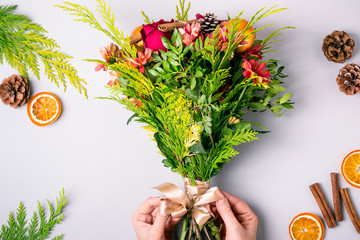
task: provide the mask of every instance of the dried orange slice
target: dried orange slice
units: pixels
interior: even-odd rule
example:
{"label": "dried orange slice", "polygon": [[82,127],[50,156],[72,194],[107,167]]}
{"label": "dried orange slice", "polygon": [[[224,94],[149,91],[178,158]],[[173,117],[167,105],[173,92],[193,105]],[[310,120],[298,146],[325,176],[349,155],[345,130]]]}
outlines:
{"label": "dried orange slice", "polygon": [[59,116],[61,112],[61,104],[59,100],[54,94],[47,92],[41,92],[32,97],[29,102],[27,108],[28,115],[30,119],[35,125],[40,126],[45,126],[50,124],[56,120]]}
{"label": "dried orange slice", "polygon": [[324,227],[322,222],[316,215],[309,213],[302,213],[298,215],[291,221],[291,222],[289,226],[289,233],[292,240],[322,240],[324,236]]}
{"label": "dried orange slice", "polygon": [[343,176],[348,183],[353,186],[357,188],[360,188],[360,150],[356,150],[351,152],[344,158],[344,159],[342,163],[341,170]]}

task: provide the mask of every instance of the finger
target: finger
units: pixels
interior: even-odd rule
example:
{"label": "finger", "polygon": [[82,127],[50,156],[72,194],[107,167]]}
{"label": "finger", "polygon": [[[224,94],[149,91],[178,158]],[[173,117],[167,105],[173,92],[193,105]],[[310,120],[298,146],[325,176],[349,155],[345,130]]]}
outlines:
{"label": "finger", "polygon": [[136,211],[136,213],[141,214],[147,214],[149,215],[159,206],[160,202],[160,198],[158,197],[149,197],[140,205]]}
{"label": "finger", "polygon": [[236,217],[240,222],[243,227],[248,230],[252,230],[256,231],[258,222],[257,216],[255,214],[251,209],[245,202],[238,198],[228,193],[223,191],[224,194],[229,201],[229,202],[234,213]]}
{"label": "finger", "polygon": [[164,215],[159,213],[156,217],[153,225],[153,228],[155,232],[164,232],[165,226],[170,216],[171,215]]}
{"label": "finger", "polygon": [[236,226],[240,225],[232,210],[228,200],[229,199],[225,198],[216,202],[216,206],[217,210],[224,222],[226,226]]}

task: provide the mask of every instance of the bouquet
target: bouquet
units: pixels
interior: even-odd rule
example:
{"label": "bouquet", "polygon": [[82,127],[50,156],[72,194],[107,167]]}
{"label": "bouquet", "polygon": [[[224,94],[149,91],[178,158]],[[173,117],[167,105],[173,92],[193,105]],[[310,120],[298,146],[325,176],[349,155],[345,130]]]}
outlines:
{"label": "bouquet", "polygon": [[99,50],[103,60],[86,60],[97,63],[95,71],[106,70],[110,71],[110,80],[107,85],[111,95],[103,99],[110,99],[118,102],[134,113],[130,119],[143,124],[143,128],[150,132],[164,158],[163,164],[184,179],[186,194],[173,184],[166,183],[156,187],[167,196],[162,202],[162,212],[184,217],[181,239],[201,239],[202,235],[209,239],[219,239],[220,226],[216,225],[208,204],[222,198],[221,192],[216,187],[209,189],[211,178],[220,172],[225,163],[238,153],[232,147],[240,144],[255,140],[263,127],[260,122],[246,122],[246,114],[250,111],[257,112],[272,111],[275,116],[282,116],[286,109],[292,109],[291,93],[279,94],[287,90],[282,85],[284,67],[275,59],[263,60],[264,53],[271,51],[270,45],[285,27],[273,32],[263,40],[256,39],[255,34],[269,25],[254,29],[253,25],[265,17],[285,9],[273,7],[260,9],[248,22],[241,17],[243,12],[226,20],[219,19],[212,13],[198,14],[192,20],[187,19],[190,3],[186,5],[185,0],[180,0],[176,10],[176,19],[152,21],[142,12],[145,18],[145,23],[134,30],[130,37],[126,35],[115,26],[115,18],[110,9],[103,0],[98,0],[98,10],[103,17],[104,28],[87,7],[67,2],[61,8],[76,16],[78,21],[82,21],[103,32],[111,39],[112,44]]}

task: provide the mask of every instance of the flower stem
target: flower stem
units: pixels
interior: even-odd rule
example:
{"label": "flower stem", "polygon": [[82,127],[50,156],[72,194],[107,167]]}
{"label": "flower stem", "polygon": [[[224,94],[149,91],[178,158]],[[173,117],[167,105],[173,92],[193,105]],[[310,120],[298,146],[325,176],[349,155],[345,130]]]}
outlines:
{"label": "flower stem", "polygon": [[214,240],[211,235],[211,231],[210,233],[209,230],[207,226],[204,226],[203,228],[205,235],[207,239],[208,240]]}
{"label": "flower stem", "polygon": [[180,240],[185,240],[186,238],[189,222],[189,217],[186,215],[184,218],[183,222],[181,235]]}

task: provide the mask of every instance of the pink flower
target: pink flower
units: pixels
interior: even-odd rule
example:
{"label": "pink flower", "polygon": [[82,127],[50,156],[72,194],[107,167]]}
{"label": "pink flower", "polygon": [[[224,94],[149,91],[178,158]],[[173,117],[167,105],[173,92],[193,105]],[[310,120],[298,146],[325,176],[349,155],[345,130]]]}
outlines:
{"label": "pink flower", "polygon": [[116,86],[114,85],[119,84],[118,79],[118,78],[120,74],[118,72],[114,71],[111,71],[109,72],[111,79],[107,84],[109,86]]}
{"label": "pink flower", "polygon": [[268,84],[270,80],[267,78],[271,78],[269,71],[265,70],[266,64],[265,62],[259,64],[259,62],[255,60],[252,59],[248,61],[249,60],[244,59],[244,61],[241,66],[246,70],[244,71],[243,76],[246,78],[256,77],[254,79],[254,83],[257,84],[257,83]]}
{"label": "pink flower", "polygon": [[[108,63],[110,59],[109,53],[110,55],[110,51],[109,47],[101,47],[100,50],[100,54],[105,61],[106,62]],[[95,67],[95,71],[99,71],[103,69],[105,72],[107,69],[104,64],[99,64]]]}
{"label": "pink flower", "polygon": [[[143,25],[143,29],[139,32],[141,33],[144,46],[144,48],[149,48],[155,51],[162,50],[166,51],[167,50],[164,46],[162,42],[161,36],[164,36],[170,40],[172,35],[172,31],[167,32],[163,32],[158,29],[158,25],[168,23],[168,21],[164,21],[162,18],[160,21],[147,25]],[[170,21],[173,22],[173,21],[174,20]]]}
{"label": "pink flower", "polygon": [[143,52],[139,51],[138,54],[138,58],[134,59],[132,58],[128,59],[132,66],[136,68],[138,67],[140,72],[144,74],[145,72],[145,70],[144,65],[150,61],[151,57],[151,55],[153,51],[152,49],[146,48],[145,51],[145,55]]}
{"label": "pink flower", "polygon": [[193,22],[191,25],[187,24],[186,24],[184,28],[180,28],[178,29],[180,33],[182,36],[182,40],[184,45],[187,46],[194,42],[199,35],[200,34],[201,26],[198,22]]}
{"label": "pink flower", "polygon": [[[120,57],[120,52],[119,47],[115,44],[111,43],[110,46],[106,47],[101,47],[100,50],[100,54],[106,63],[112,63],[116,62],[116,59]],[[107,69],[104,64],[99,64],[95,67],[95,71],[99,71],[103,69],[105,72]]]}
{"label": "pink flower", "polygon": [[126,99],[130,102],[131,102],[133,106],[138,108],[142,106],[143,105],[141,101],[132,97],[130,99],[127,97],[124,98]]}
{"label": "pink flower", "polygon": [[243,52],[243,56],[242,54],[241,57],[246,58],[254,57],[258,59],[262,59],[262,56],[263,52],[261,52],[262,46],[261,44],[257,44],[253,46],[244,53]]}
{"label": "pink flower", "polygon": [[209,34],[208,36],[211,40],[215,35],[220,38],[218,43],[216,47],[219,48],[220,51],[223,51],[227,49],[229,40],[227,36],[226,36],[229,32],[229,30],[225,27],[221,27],[223,28],[219,28],[218,31],[215,31]]}

